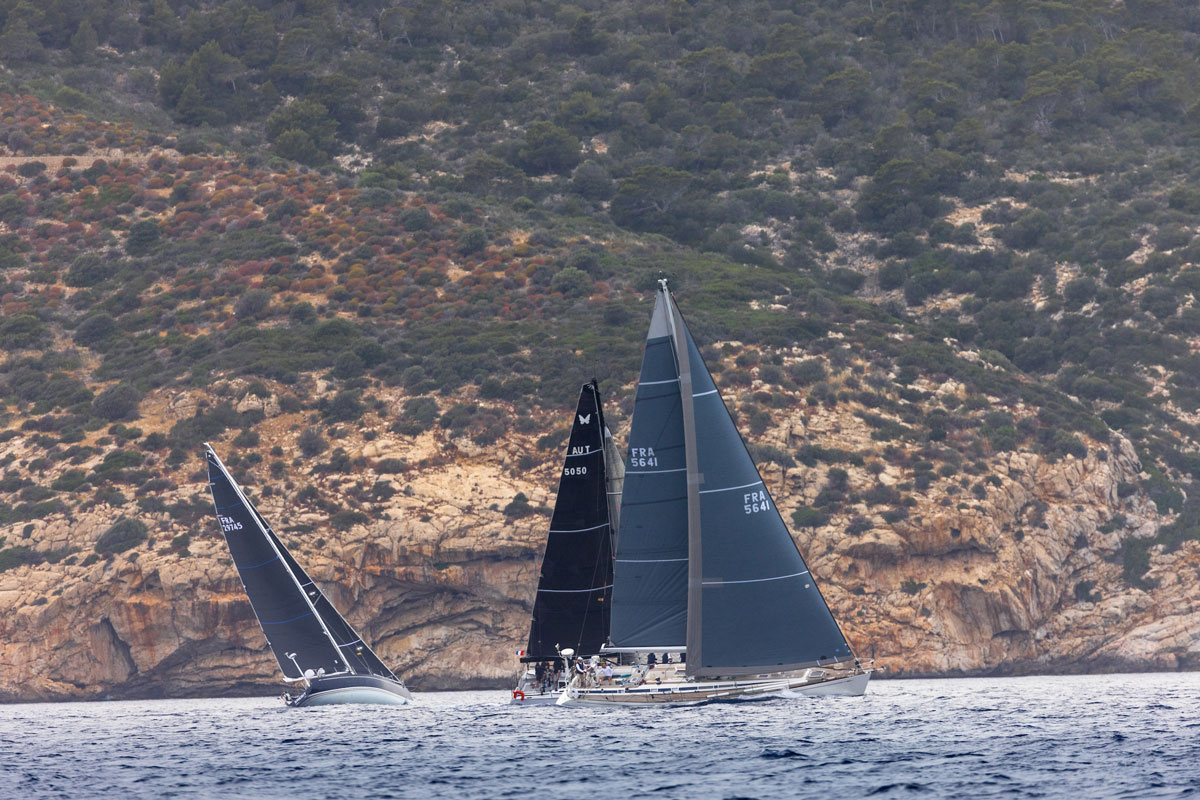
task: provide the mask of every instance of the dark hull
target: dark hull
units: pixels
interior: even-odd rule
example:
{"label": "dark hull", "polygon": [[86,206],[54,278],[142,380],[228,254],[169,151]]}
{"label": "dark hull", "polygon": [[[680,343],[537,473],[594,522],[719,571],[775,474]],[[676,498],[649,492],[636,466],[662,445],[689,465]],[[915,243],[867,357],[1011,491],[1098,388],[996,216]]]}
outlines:
{"label": "dark hull", "polygon": [[343,675],[339,676],[314,678],[302,694],[294,698],[285,697],[286,702],[292,707],[303,707],[338,704],[369,704],[404,705],[411,701],[411,693],[403,684],[390,679],[372,675]]}

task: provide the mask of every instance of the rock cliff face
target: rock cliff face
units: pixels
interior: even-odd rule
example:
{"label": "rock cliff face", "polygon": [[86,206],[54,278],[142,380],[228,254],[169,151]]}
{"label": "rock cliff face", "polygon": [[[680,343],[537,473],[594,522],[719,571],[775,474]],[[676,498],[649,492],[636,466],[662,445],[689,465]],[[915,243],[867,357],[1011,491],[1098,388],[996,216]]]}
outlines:
{"label": "rock cliff face", "polygon": [[[1165,520],[1141,493],[1122,491],[1142,469],[1127,441],[1088,442],[1088,456],[1049,461],[1024,452],[991,454],[985,480],[940,473],[900,507],[895,487],[912,491],[905,469],[869,455],[880,448],[869,427],[845,404],[781,408],[756,443],[789,453],[806,444],[866,453],[838,475],[828,462],[782,467],[764,459],[763,475],[786,519],[833,481],[841,481],[853,499],[817,526],[796,528],[797,541],[856,650],[900,676],[1200,667],[1200,545],[1190,541],[1170,554],[1151,550],[1150,591],[1129,587],[1114,557],[1127,537],[1153,537]],[[382,393],[374,411],[334,444],[345,449],[350,465],[341,471],[311,472],[296,442],[307,421],[301,413],[282,413],[277,398],[242,398],[263,410],[261,450],[294,465],[269,478],[263,464],[234,467],[295,554],[380,655],[418,689],[507,686],[517,668],[514,650],[523,646],[544,534],[557,477],[558,453],[535,448],[533,433],[514,433],[486,448],[437,428],[412,437],[391,432],[387,424],[406,398]],[[9,700],[261,693],[279,685],[276,669],[216,528],[198,503],[191,519],[179,513],[147,512],[129,500],[122,505],[83,505],[1,531],[7,546],[22,545],[52,560],[0,571],[0,697]],[[143,464],[167,480],[163,503],[207,499],[199,456],[176,469],[154,454]],[[140,423],[148,434],[194,413],[201,396],[186,392],[146,398]],[[149,541],[118,555],[91,557],[97,539],[119,517],[138,517],[150,525]],[[314,495],[359,509],[367,521],[331,528],[329,510],[312,505]],[[0,444],[14,466],[28,464],[35,451],[23,435]],[[35,477],[49,485],[65,468],[51,465]],[[529,506],[508,507],[519,492]],[[217,450],[248,452],[225,442]]]}

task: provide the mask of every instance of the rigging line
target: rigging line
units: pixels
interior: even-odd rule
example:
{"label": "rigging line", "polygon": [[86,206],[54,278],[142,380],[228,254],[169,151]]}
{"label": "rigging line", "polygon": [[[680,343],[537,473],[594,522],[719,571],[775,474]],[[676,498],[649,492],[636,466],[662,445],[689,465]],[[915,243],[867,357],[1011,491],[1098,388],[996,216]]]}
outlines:
{"label": "rigging line", "polygon": [[740,489],[748,488],[754,486],[760,485],[764,482],[760,480],[752,483],[739,486],[729,487],[717,489],[701,490],[699,494],[730,491]]}
{"label": "rigging line", "polygon": [[548,533],[573,533],[586,532],[606,527],[610,523],[606,522],[599,525],[584,529],[568,530],[557,530],[551,529]]}
{"label": "rigging line", "polygon": [[758,582],[764,582],[773,581],[796,577],[803,575],[808,574],[807,570],[801,572],[792,574],[768,578],[753,579],[730,581],[717,580],[715,581],[703,581],[703,585],[719,585],[742,584]]}

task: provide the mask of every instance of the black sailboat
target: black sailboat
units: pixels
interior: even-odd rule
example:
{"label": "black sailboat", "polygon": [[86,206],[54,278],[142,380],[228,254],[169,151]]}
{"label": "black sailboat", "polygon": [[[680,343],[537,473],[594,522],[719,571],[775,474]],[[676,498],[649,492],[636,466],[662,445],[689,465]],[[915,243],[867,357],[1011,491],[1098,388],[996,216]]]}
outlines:
{"label": "black sailboat", "polygon": [[647,339],[631,427],[614,577],[610,639],[603,652],[642,654],[679,653],[684,663],[673,669],[660,669],[649,684],[655,661],[647,657],[646,669],[623,687],[603,688],[576,680],[559,701],[594,703],[700,702],[768,691],[794,691],[806,694],[862,694],[871,673],[861,668],[806,565],[738,431],[664,281],[658,292]]}
{"label": "black sailboat", "polygon": [[304,706],[340,703],[404,704],[412,697],[405,686],[350,626],[278,539],[273,530],[241,490],[210,446],[205,444],[210,488],[218,521],[253,610],[286,681],[304,683],[304,691],[297,696],[284,695],[289,705]]}
{"label": "black sailboat", "polygon": [[534,666],[523,673],[514,692],[514,703],[528,703],[537,697],[553,701],[554,674],[563,668],[562,657],[598,654],[608,638],[613,569],[612,559],[614,535],[618,518],[623,470],[614,441],[605,421],[598,386],[594,380],[581,388],[566,452],[542,562],[531,621],[528,644],[521,661]]}

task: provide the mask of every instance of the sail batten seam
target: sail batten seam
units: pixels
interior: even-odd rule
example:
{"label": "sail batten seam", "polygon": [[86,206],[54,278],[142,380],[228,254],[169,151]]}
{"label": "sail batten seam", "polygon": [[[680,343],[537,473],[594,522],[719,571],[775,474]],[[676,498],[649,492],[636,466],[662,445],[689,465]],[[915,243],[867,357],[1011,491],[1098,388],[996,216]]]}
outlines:
{"label": "sail batten seam", "polygon": [[580,529],[552,529],[547,532],[551,533],[573,533],[586,532],[606,527],[610,524],[606,522],[599,525],[588,528]]}
{"label": "sail batten seam", "polygon": [[612,584],[608,584],[608,585],[586,589],[566,590],[543,589],[539,588],[537,591],[540,593],[587,593],[606,590],[607,589],[612,588]]}
{"label": "sail batten seam", "polygon": [[615,561],[622,563],[656,563],[679,562],[685,562],[689,560],[686,558],[675,558],[673,559],[615,559]]}
{"label": "sail batten seam", "polygon": [[717,489],[701,490],[700,494],[721,492],[730,491],[747,488],[754,486],[761,485],[764,481],[760,480],[748,484],[737,486],[721,488]]}
{"label": "sail batten seam", "polygon": [[810,573],[806,570],[801,572],[787,575],[765,578],[730,581],[719,580],[711,581],[703,581],[702,584],[706,586],[711,585],[726,585],[765,582],[773,581],[802,576]]}

